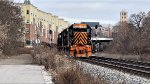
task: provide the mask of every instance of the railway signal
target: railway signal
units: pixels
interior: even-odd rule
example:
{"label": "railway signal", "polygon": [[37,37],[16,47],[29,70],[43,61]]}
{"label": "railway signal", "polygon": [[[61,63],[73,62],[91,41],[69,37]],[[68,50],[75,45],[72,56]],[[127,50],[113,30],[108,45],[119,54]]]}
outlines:
{"label": "railway signal", "polygon": [[95,29],[99,28],[98,27],[98,25],[95,25]]}
{"label": "railway signal", "polygon": [[52,30],[49,30],[49,46],[51,46],[51,45],[52,37],[51,39]]}

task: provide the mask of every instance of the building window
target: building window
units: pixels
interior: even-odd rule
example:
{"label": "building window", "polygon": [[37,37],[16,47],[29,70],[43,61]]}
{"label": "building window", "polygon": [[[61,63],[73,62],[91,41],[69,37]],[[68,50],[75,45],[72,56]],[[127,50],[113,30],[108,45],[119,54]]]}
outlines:
{"label": "building window", "polygon": [[126,13],[123,14],[126,16]]}
{"label": "building window", "polygon": [[52,35],[53,39],[55,39],[55,35],[54,37],[55,33],[53,30]]}
{"label": "building window", "polygon": [[43,28],[41,31],[41,36],[43,36]]}
{"label": "building window", "polygon": [[29,14],[29,10],[27,10],[27,14]]}
{"label": "building window", "polygon": [[50,35],[49,37],[50,33],[49,35],[49,30],[47,30],[47,36],[49,39]]}
{"label": "building window", "polygon": [[43,29],[43,34],[44,38],[46,35],[46,31],[47,30]]}
{"label": "building window", "polygon": [[30,23],[29,19],[28,21],[27,19],[27,23]]}
{"label": "building window", "polygon": [[29,28],[25,28],[25,32],[28,33],[29,33]]}
{"label": "building window", "polygon": [[56,25],[56,32],[58,32],[58,27]]}

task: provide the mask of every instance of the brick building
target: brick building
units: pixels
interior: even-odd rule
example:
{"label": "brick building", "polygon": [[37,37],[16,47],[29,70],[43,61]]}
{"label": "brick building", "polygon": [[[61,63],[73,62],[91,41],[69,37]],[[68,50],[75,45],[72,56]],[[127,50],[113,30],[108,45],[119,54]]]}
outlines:
{"label": "brick building", "polygon": [[[65,21],[64,20],[64,19],[57,17],[59,16],[53,15],[50,13],[45,12],[41,10],[40,10],[36,7],[30,3],[30,0],[25,0],[24,3],[16,3],[16,5],[18,5],[21,9],[22,15],[25,25],[25,30],[24,43],[25,41],[36,42],[45,42],[49,43],[50,42],[56,44],[57,40],[57,34],[63,30],[65,28],[69,26],[69,22]],[[50,34],[49,32],[51,29],[52,33]]]}

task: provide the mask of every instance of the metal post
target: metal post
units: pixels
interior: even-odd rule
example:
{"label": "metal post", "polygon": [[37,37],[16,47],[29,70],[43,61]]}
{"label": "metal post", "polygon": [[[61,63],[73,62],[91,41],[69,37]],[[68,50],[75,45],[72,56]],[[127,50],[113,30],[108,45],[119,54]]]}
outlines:
{"label": "metal post", "polygon": [[97,35],[97,27],[96,30],[96,50],[98,53],[97,43],[98,45],[97,38],[98,38]]}
{"label": "metal post", "polygon": [[[50,33],[49,34],[49,47],[51,43],[50,40]],[[50,29],[48,30],[50,31]]]}
{"label": "metal post", "polygon": [[36,46],[38,46],[38,31],[36,29],[37,34],[36,35],[37,39],[36,37]]}
{"label": "metal post", "polygon": [[68,46],[69,44],[68,48],[69,46],[68,51],[68,57],[70,57],[70,43],[69,32],[69,28],[67,29],[68,33]]}

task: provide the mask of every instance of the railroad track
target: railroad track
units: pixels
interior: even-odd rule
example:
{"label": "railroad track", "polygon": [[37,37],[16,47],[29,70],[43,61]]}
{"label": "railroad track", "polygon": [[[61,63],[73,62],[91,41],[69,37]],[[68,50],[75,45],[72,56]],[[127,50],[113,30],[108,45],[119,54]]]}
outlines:
{"label": "railroad track", "polygon": [[116,68],[120,70],[122,70],[122,69],[127,71],[132,72],[136,74],[137,74],[150,77],[150,63],[146,62],[141,62],[131,61],[116,59],[109,58],[99,57],[94,57],[90,58],[79,58],[77,59],[83,61],[98,65],[103,65]]}

